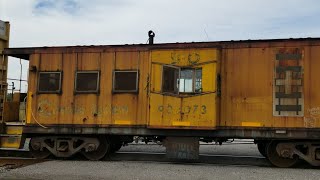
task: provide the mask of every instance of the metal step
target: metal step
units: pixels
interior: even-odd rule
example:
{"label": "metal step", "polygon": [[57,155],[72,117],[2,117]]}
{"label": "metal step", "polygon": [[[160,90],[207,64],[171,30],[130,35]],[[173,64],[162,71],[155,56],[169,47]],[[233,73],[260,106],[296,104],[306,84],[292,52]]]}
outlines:
{"label": "metal step", "polygon": [[8,134],[0,134],[0,148],[6,148],[19,149],[22,136],[23,135],[18,135],[14,134],[16,135]]}
{"label": "metal step", "polygon": [[0,148],[0,151],[16,151],[23,152],[27,152],[30,150],[26,149],[22,149],[12,148]]}
{"label": "metal step", "polygon": [[20,122],[5,122],[5,131],[6,129],[5,133],[7,134],[14,135],[21,135],[23,130],[23,128],[25,124],[26,123]]}
{"label": "metal step", "polygon": [[13,121],[15,122],[5,122],[5,125],[10,126],[23,126],[26,124],[24,122],[18,121],[19,122]]}

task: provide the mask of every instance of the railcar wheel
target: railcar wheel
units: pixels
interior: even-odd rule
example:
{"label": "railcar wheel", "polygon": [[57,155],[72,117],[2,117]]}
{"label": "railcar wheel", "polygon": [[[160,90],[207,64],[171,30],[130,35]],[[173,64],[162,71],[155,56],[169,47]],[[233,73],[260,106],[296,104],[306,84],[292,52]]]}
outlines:
{"label": "railcar wheel", "polygon": [[268,151],[266,152],[269,162],[275,166],[283,168],[287,168],[292,167],[298,163],[299,159],[299,157],[298,156],[294,156],[291,158],[286,158],[282,157],[278,154],[277,149],[276,149],[279,142],[275,141],[273,141],[268,144],[266,150]]}
{"label": "railcar wheel", "polygon": [[107,139],[105,138],[99,138],[99,143],[100,143],[97,149],[93,151],[88,152],[84,151],[81,151],[85,158],[86,157],[88,160],[97,161],[103,158],[107,153],[110,147],[110,145]]}
{"label": "railcar wheel", "polygon": [[267,145],[267,143],[257,143],[257,146],[258,150],[262,156],[266,157],[267,159],[267,151],[266,153],[267,149],[266,151]]}
{"label": "railcar wheel", "polygon": [[51,153],[48,149],[43,147],[41,149],[41,142],[38,141],[33,138],[31,138],[29,145],[29,150],[32,156],[33,157],[37,159],[44,159],[50,156],[51,154]]}

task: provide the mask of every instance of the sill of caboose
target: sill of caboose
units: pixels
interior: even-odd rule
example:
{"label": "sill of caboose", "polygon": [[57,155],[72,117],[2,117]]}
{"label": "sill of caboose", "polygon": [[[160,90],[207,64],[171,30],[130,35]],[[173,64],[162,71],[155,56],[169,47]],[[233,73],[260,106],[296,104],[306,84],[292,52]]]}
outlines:
{"label": "sill of caboose", "polygon": [[124,91],[118,90],[112,90],[112,94],[139,94],[139,91],[137,90],[122,90]]}
{"label": "sill of caboose", "polygon": [[25,125],[25,122],[19,121],[8,121],[3,123],[7,126],[21,126]]}
{"label": "sill of caboose", "polygon": [[163,93],[159,93],[165,96],[171,96],[181,98],[190,97],[203,95],[213,93],[217,93],[215,92],[187,92],[189,93],[183,92],[179,92],[179,94],[177,93],[161,92]]}
{"label": "sill of caboose", "polygon": [[179,92],[179,96],[183,97],[190,96],[200,95],[203,93],[199,92]]}
{"label": "sill of caboose", "polygon": [[181,92],[177,93],[165,92],[161,92],[163,93],[159,93],[165,96],[169,96],[182,97],[196,96],[201,95],[201,93],[189,92],[188,93],[184,92],[183,93]]}

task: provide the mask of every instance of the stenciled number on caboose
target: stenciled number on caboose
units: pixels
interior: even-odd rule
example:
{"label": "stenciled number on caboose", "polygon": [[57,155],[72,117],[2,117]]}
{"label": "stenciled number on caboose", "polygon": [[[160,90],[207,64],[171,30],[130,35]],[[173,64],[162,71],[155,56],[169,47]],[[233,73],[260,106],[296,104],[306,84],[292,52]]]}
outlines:
{"label": "stenciled number on caboose", "polygon": [[303,101],[304,103],[303,94],[303,50],[298,48],[282,48],[277,51],[275,59],[274,90],[273,107],[274,105],[273,116],[303,116]]}
{"label": "stenciled number on caboose", "polygon": [[205,105],[200,105],[202,106],[196,105],[189,105],[177,108],[172,106],[172,105],[169,104],[164,106],[163,105],[159,105],[158,107],[158,111],[161,112],[166,112],[167,114],[171,114],[176,112],[178,114],[182,113],[185,114],[190,114],[190,113],[194,114],[198,113],[205,114],[207,113],[207,106]]}

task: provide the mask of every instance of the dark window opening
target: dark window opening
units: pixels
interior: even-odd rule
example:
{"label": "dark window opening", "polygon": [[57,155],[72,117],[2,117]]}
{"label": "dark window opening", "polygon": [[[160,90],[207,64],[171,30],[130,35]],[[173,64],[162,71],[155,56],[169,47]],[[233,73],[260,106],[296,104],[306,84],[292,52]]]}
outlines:
{"label": "dark window opening", "polygon": [[137,92],[138,90],[138,71],[114,71],[113,87],[113,91],[116,92]]}
{"label": "dark window opening", "polygon": [[38,92],[43,93],[59,93],[61,89],[61,72],[39,72]]}
{"label": "dark window opening", "polygon": [[162,83],[162,92],[167,93],[178,93],[178,87],[179,81],[178,83],[179,75],[179,68],[168,66],[163,66]]}
{"label": "dark window opening", "polygon": [[76,78],[75,91],[78,92],[90,93],[91,92],[98,92],[99,86],[99,72],[97,71],[84,71],[82,72],[76,72]]}

